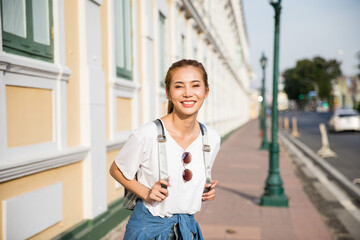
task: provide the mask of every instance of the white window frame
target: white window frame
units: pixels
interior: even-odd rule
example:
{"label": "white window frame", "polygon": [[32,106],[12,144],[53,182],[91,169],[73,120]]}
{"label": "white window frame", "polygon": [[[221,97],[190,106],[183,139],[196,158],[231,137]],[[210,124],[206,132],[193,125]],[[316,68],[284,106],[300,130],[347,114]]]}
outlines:
{"label": "white window frame", "polygon": [[[155,46],[155,91],[156,92],[155,97],[156,98],[155,102],[156,106],[155,107],[155,111],[156,117],[160,117],[163,115],[162,110],[163,103],[167,103],[167,98],[164,86],[161,86],[161,79],[160,68],[159,64],[160,64],[159,48],[163,46],[160,46],[160,41],[159,37],[160,33],[159,18],[160,14],[165,17],[165,43],[169,43],[169,9],[167,3],[167,1],[163,0],[157,0],[155,6],[153,10],[154,34],[154,38],[156,43]],[[169,65],[169,53],[170,49],[169,46],[164,46],[167,48],[165,51],[165,67],[167,70],[167,65]]]}
{"label": "white window frame", "polygon": [[[67,104],[66,93],[66,83],[72,71],[65,65],[65,57],[64,0],[58,0],[53,2],[54,40],[54,62],[52,63],[9,53],[3,51],[1,43],[0,56],[0,123],[0,165],[0,182],[6,181],[27,175],[76,162],[81,161],[87,153],[88,149],[80,146],[69,149],[67,146],[67,117],[66,108]],[[29,145],[10,148],[7,146],[6,101],[5,89],[7,85],[11,86],[28,87],[43,89],[50,89],[53,93],[53,141]],[[0,39],[2,39],[1,32],[0,30]]]}
{"label": "white window frame", "polygon": [[[132,77],[130,82],[128,78],[117,75],[117,63],[115,49],[116,51],[116,29],[115,24],[110,24],[108,35],[108,44],[109,48],[108,57],[108,68],[107,70],[109,74],[108,96],[109,102],[109,140],[107,144],[107,151],[115,150],[120,148],[124,144],[131,132],[135,128],[139,126],[139,113],[140,109],[139,104],[139,91],[141,90],[141,86],[139,82],[139,67],[138,50],[136,46],[139,46],[138,41],[137,16],[137,1],[131,0],[131,17],[132,22],[131,26],[132,36],[131,40],[132,42]],[[132,122],[131,124],[133,129],[126,130],[122,131],[117,131],[117,119],[118,115],[117,110],[117,98],[119,97],[132,99],[132,117],[131,115]],[[115,5],[114,1],[108,1],[108,22],[111,23],[115,21]]]}

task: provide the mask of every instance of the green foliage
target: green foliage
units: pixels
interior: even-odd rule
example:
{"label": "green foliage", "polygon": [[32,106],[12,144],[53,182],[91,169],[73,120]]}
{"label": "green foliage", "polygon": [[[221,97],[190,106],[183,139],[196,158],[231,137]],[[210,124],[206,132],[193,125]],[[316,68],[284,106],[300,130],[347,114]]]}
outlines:
{"label": "green foliage", "polygon": [[358,51],[357,56],[357,57],[359,61],[359,63],[357,65],[358,71],[359,69],[358,78],[360,78],[360,51]]}
{"label": "green foliage", "polygon": [[360,102],[358,102],[354,107],[354,109],[358,111],[359,113],[360,111]]}
{"label": "green foliage", "polygon": [[331,91],[332,90],[331,81],[335,79],[342,74],[340,67],[341,63],[333,59],[329,60],[328,61],[321,57],[315,57],[311,60],[307,59],[299,60],[294,68],[287,69],[283,74],[285,81],[285,87],[284,89],[289,99],[294,100],[301,105],[305,104],[306,99],[303,98],[303,96],[307,96],[309,91],[313,90],[317,91],[319,100],[325,100],[330,101],[333,97]]}

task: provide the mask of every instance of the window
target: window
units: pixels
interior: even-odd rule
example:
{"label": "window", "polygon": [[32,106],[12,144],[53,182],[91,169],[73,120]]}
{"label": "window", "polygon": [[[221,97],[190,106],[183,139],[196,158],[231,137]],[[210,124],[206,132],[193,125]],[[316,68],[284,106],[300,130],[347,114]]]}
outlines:
{"label": "window", "polygon": [[132,34],[131,11],[131,0],[123,0],[121,1],[115,1],[115,15],[116,25],[115,23],[116,29],[116,56],[117,76],[127,78],[125,79],[132,80]]}
{"label": "window", "polygon": [[159,49],[158,53],[159,55],[159,71],[160,83],[161,87],[165,87],[164,79],[165,77],[166,71],[165,67],[166,68],[165,64],[167,63],[165,61],[166,57],[166,51],[165,53],[166,47],[166,42],[165,37],[166,35],[165,30],[166,32],[165,25],[165,17],[163,14],[159,13]]}
{"label": "window", "polygon": [[6,52],[52,62],[53,60],[53,30],[52,7],[52,0],[1,0],[2,33],[3,50]]}
{"label": "window", "polygon": [[186,48],[185,50],[186,45],[185,40],[185,36],[183,35],[181,35],[181,46],[180,55],[180,59],[184,59],[186,57],[184,57],[186,52]]}
{"label": "window", "polygon": [[237,47],[237,62],[236,60],[237,67],[241,67],[243,62],[243,54],[241,45],[239,44]]}

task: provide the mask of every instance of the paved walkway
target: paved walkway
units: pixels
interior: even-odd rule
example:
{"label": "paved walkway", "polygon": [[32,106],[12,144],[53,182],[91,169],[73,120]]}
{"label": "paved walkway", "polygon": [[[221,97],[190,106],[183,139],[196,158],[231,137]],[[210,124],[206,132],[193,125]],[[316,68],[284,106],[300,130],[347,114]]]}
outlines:
{"label": "paved walkway", "polygon": [[258,205],[264,188],[268,170],[269,155],[268,151],[260,151],[261,138],[259,136],[259,124],[257,120],[252,120],[231,136],[223,144],[213,168],[213,179],[218,179],[220,183],[217,189],[216,199],[212,202],[204,203],[201,212],[196,217],[201,227],[205,239],[240,239],[249,240],[254,239],[273,240],[325,240],[332,239],[329,231],[321,219],[319,214],[303,191],[300,181],[295,175],[290,161],[280,147],[280,172],[284,185],[285,194],[289,197],[289,208],[263,207]]}
{"label": "paved walkway", "polygon": [[[291,162],[280,148],[280,171],[284,186],[285,193],[289,198],[289,208],[264,207],[259,206],[260,198],[263,192],[268,169],[269,155],[268,151],[260,151],[261,138],[259,136],[259,124],[257,120],[252,120],[231,136],[221,145],[221,149],[214,166],[212,176],[220,182],[217,188],[217,195],[215,201],[204,203],[201,212],[195,215],[206,240],[229,239],[260,240],[325,240],[332,239],[329,231],[321,219],[319,214],[303,191],[301,184],[293,171]],[[108,235],[105,239],[123,239],[119,229],[112,234]]]}

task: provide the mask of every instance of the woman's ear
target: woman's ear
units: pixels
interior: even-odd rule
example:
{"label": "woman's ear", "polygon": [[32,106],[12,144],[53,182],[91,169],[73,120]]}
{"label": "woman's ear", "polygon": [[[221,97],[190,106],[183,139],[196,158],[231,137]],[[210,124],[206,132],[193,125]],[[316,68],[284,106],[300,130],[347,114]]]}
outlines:
{"label": "woman's ear", "polygon": [[171,101],[171,97],[167,89],[166,91],[166,95],[168,100]]}
{"label": "woman's ear", "polygon": [[209,87],[206,87],[206,91],[205,98],[207,98],[209,93]]}

